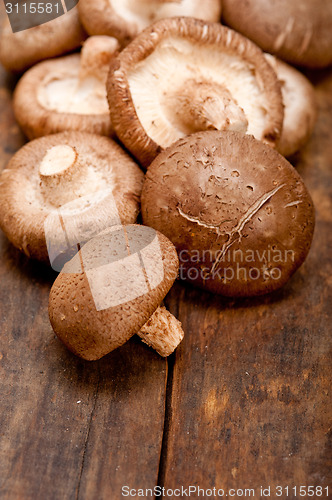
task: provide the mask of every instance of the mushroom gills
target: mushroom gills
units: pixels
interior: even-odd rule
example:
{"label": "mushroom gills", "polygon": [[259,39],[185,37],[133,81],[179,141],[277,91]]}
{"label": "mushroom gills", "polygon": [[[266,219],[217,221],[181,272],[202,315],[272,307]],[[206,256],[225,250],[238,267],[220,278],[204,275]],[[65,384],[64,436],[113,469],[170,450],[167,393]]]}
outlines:
{"label": "mushroom gills", "polygon": [[173,36],[162,40],[152,54],[128,71],[128,81],[137,115],[148,135],[164,148],[188,134],[189,113],[195,117],[190,132],[197,130],[203,121],[204,128],[213,128],[245,131],[261,140],[266,127],[268,104],[253,66],[231,50],[222,52],[209,44],[199,44]]}
{"label": "mushroom gills", "polygon": [[190,16],[197,17],[198,5],[198,1],[188,0],[108,0],[115,12],[122,18],[136,25],[139,31],[141,31],[155,21],[174,16]]}
{"label": "mushroom gills", "polygon": [[281,88],[284,106],[284,117],[283,128],[281,136],[277,146],[278,151],[285,157],[290,156],[303,147],[309,139],[312,133],[317,117],[317,105],[315,95],[315,89],[307,78],[299,71],[293,67],[271,55],[266,53],[265,56],[267,60],[276,72]]}

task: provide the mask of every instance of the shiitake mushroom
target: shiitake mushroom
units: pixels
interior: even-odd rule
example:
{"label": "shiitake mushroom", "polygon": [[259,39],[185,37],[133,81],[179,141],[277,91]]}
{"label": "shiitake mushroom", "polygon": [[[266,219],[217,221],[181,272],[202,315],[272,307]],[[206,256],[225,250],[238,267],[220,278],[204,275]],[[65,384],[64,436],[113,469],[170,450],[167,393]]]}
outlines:
{"label": "shiitake mushroom", "polygon": [[251,136],[235,132],[207,131],[191,135],[178,141],[160,154],[149,167],[142,190],[142,215],[144,223],[164,233],[176,246],[180,262],[180,278],[213,292],[235,297],[260,295],[273,291],[284,285],[304,261],[310,249],[314,227],[314,210],[313,203],[301,177],[288,161],[276,151]]}

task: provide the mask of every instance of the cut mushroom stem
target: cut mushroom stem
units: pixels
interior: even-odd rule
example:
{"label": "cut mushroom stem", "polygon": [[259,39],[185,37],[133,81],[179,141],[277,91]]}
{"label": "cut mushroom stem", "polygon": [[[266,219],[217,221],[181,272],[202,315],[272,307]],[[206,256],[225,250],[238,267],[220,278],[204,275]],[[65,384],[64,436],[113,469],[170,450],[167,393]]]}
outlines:
{"label": "cut mushroom stem", "polygon": [[178,93],[173,95],[172,100],[172,109],[177,110],[176,115],[177,119],[192,132],[204,130],[231,130],[246,133],[248,126],[248,121],[244,112],[227,88],[222,85],[213,84],[206,82],[201,82],[198,86],[196,81],[190,81],[186,83],[186,87],[181,89]]}
{"label": "cut mushroom stem", "polygon": [[83,45],[81,52],[81,65],[79,77],[81,81],[89,77],[94,77],[100,79],[98,80],[106,81],[110,60],[117,52],[119,49],[119,43],[115,38],[107,36],[94,36],[88,38],[86,42]]}
{"label": "cut mushroom stem", "polygon": [[142,327],[138,334],[142,341],[157,351],[158,354],[164,357],[168,356],[175,350],[182,340],[184,336],[184,333],[180,322],[164,307],[158,307],[151,317]]}
{"label": "cut mushroom stem", "polygon": [[51,148],[47,151],[40,164],[39,169],[39,173],[41,185],[41,191],[44,199],[54,206],[59,207],[79,196],[77,192],[81,187],[88,174],[88,168],[80,158],[75,148],[67,145],[59,145]]}

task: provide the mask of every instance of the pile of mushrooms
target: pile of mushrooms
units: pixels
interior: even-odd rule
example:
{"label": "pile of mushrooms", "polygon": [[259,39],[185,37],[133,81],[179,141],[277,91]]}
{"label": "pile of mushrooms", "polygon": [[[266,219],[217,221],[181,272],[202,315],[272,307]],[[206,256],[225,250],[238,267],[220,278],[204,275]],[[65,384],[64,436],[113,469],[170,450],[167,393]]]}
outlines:
{"label": "pile of mushrooms", "polygon": [[[87,360],[96,360],[122,345],[134,334],[164,357],[176,350],[184,335],[180,322],[161,304],[177,277],[210,292],[233,297],[249,297],[273,292],[285,284],[308,256],[314,229],[314,206],[305,185],[293,166],[285,159],[307,144],[313,131],[317,113],[314,90],[305,75],[263,49],[291,62],[312,66],[331,64],[330,47],[323,50],[330,35],[325,34],[325,19],[320,19],[323,40],[319,48],[313,36],[319,23],[314,15],[307,31],[301,33],[300,22],[311,11],[313,0],[306,0],[300,14],[289,5],[291,15],[285,24],[284,13],[276,15],[273,24],[278,33],[270,29],[274,2],[246,1],[240,13],[237,1],[224,0],[222,17],[244,35],[220,24],[221,0],[172,0],[109,0],[105,7],[89,0],[81,0],[77,8],[53,21],[17,34],[2,32],[0,60],[7,68],[17,71],[28,69],[15,88],[13,106],[18,123],[31,141],[18,151],[0,175],[0,227],[12,243],[29,257],[48,263],[59,273],[50,291],[49,316],[54,332],[73,353]],[[79,53],[63,56],[79,46],[86,37],[79,22],[90,34]],[[59,29],[65,32],[56,48],[52,34]],[[140,209],[143,226],[136,224]],[[255,16],[256,24],[242,22]],[[294,46],[300,46],[298,59],[294,54]],[[34,39],[42,48],[32,50]],[[76,21],[68,28],[70,18]]]}

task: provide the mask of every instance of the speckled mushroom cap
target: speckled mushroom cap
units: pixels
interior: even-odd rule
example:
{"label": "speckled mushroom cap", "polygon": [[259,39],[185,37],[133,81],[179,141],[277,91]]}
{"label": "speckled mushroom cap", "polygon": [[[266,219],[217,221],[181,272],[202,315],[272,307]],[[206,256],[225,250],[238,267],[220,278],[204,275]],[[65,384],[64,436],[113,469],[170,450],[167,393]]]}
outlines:
{"label": "speckled mushroom cap", "polygon": [[179,141],[160,154],[149,167],[143,188],[141,201],[143,222],[165,234],[176,246],[180,262],[180,277],[209,291],[235,297],[253,296],[268,293],[284,285],[306,258],[311,244],[314,226],[314,210],[312,201],[300,176],[287,160],[276,151],[250,136],[234,132],[209,131],[195,134]]}
{"label": "speckled mushroom cap", "polygon": [[[52,287],[49,302],[49,314],[52,327],[58,336],[71,351],[87,360],[98,359],[125,343],[133,335],[148,321],[173,284],[178,272],[178,260],[175,248],[165,236],[149,228],[135,225],[122,228],[115,228],[89,241],[75,257],[65,265]],[[149,290],[138,290],[128,301],[121,297],[122,289],[118,294],[116,287],[123,279],[123,273],[119,273],[114,286],[113,263],[118,270],[119,263],[128,257],[127,247],[135,247],[137,252],[144,252],[144,247],[157,238],[161,261],[157,265],[161,265],[162,275]],[[154,253],[150,254],[152,264],[150,277],[153,282],[156,267],[154,265]],[[102,267],[103,279],[98,278],[95,290],[93,282],[98,276],[94,276],[94,271],[98,271]],[[130,277],[131,287],[135,287],[135,275]],[[98,306],[100,301],[104,302],[103,307]],[[113,291],[109,293],[110,286]]]}
{"label": "speckled mushroom cap", "polygon": [[80,0],[79,5],[80,16],[83,24],[88,33],[92,35],[108,35],[116,37],[122,44],[126,44],[150,24],[161,19],[176,16],[188,16],[210,21],[219,21],[221,16],[221,0],[178,0],[104,0],[97,2],[94,0]]}
{"label": "speckled mushroom cap", "polygon": [[332,2],[324,0],[277,0],[223,0],[223,18],[226,23],[258,44],[263,50],[275,54],[282,59],[294,64],[315,68],[324,67],[332,64]]}
{"label": "speckled mushroom cap", "polygon": [[115,38],[106,37],[91,37],[86,41],[80,54],[75,54],[42,62],[30,69],[23,75],[14,92],[14,110],[17,121],[26,135],[30,139],[67,130],[77,130],[109,136],[113,133],[106,96],[105,86],[110,59],[114,56],[119,46]]}
{"label": "speckled mushroom cap", "polygon": [[[115,142],[108,138],[80,132],[66,132],[39,138],[25,145],[16,153],[0,176],[0,226],[10,241],[29,257],[48,262],[59,261],[62,255],[65,261],[73,249],[77,251],[77,245],[82,243],[112,224],[129,223],[135,222],[139,209],[139,200],[144,176],[138,166]],[[57,264],[53,268],[60,270],[63,265]]]}
{"label": "speckled mushroom cap", "polygon": [[302,148],[307,142],[312,134],[317,117],[317,106],[314,88],[308,79],[300,72],[286,63],[269,54],[265,54],[267,59],[276,72],[281,86],[284,105],[284,118],[282,134],[277,146],[278,151],[286,157],[291,155]]}
{"label": "speckled mushroom cap", "polygon": [[171,18],[157,22],[143,32],[112,61],[107,86],[112,123],[119,138],[144,166],[148,166],[160,151],[182,137],[199,130],[235,130],[250,134],[274,147],[281,133],[283,117],[283,107],[280,87],[276,75],[258,47],[241,35],[217,23],[209,23],[191,18]]}
{"label": "speckled mushroom cap", "polygon": [[80,46],[86,35],[80,23],[77,8],[74,8],[64,15],[46,23],[20,32],[13,33],[10,25],[8,19],[6,19],[1,30],[0,41],[0,62],[9,70],[17,72],[21,72],[40,61],[64,54],[73,50]]}

